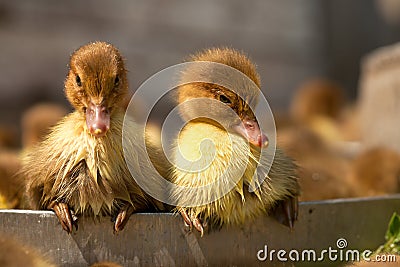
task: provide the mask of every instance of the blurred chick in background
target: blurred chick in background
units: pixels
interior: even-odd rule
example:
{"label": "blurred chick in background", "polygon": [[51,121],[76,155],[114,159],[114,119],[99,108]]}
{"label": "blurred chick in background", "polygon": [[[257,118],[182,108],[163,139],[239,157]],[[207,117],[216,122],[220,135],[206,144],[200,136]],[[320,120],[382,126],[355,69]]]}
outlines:
{"label": "blurred chick in background", "polygon": [[291,116],[294,122],[300,125],[306,125],[311,129],[320,135],[330,140],[338,140],[338,136],[340,136],[336,123],[338,120],[345,103],[344,94],[343,89],[331,82],[327,80],[318,79],[309,81],[301,85],[296,91],[292,99],[290,110]]}
{"label": "blurred chick in background", "polygon": [[[26,192],[31,207],[37,209],[52,209],[56,214],[64,230],[71,234],[74,224],[77,228],[77,215],[97,216],[102,215],[112,216],[114,220],[114,231],[117,232],[123,229],[133,212],[153,209],[156,204],[148,197],[144,193],[135,182],[129,171],[124,159],[122,145],[122,128],[124,113],[122,106],[128,91],[126,72],[123,60],[118,50],[111,45],[103,42],[95,42],[83,46],[73,53],[70,60],[69,71],[65,84],[65,91],[67,98],[75,110],[55,126],[43,142],[29,150],[23,158],[23,165],[21,173],[27,180]],[[135,143],[137,125],[128,116],[124,122],[128,126],[125,133],[128,138],[127,156],[139,166],[143,165],[140,155],[145,152]]]}
{"label": "blurred chick in background", "polygon": [[57,124],[64,116],[68,113],[66,108],[60,105],[53,103],[41,103],[33,106],[24,112],[22,119],[21,125],[22,135],[22,146],[26,148],[30,147],[42,141],[47,135],[50,131],[50,128]]}
{"label": "blurred chick in background", "polygon": [[399,154],[387,148],[380,147],[364,150],[359,143],[361,135],[357,104],[345,105],[343,89],[328,80],[319,79],[309,81],[300,86],[294,96],[290,110],[293,123],[278,129],[278,142],[290,156],[294,158],[300,167],[299,180],[303,190],[301,200],[318,200],[340,198],[372,196],[399,193],[400,165]]}
{"label": "blurred chick in background", "polygon": [[[21,167],[20,158],[20,151],[13,147],[12,149],[4,146],[2,149],[0,145],[0,208],[9,208],[7,209],[25,207],[22,197],[24,189],[24,179],[16,174]],[[65,108],[59,105],[50,103],[44,103],[35,105],[24,112],[21,123],[22,135],[22,146],[24,150],[38,143],[43,140],[46,134],[50,131],[50,127],[54,126],[67,112]],[[13,137],[16,138],[17,134]]]}
{"label": "blurred chick in background", "polygon": [[294,120],[302,123],[306,123],[318,116],[334,119],[338,118],[345,101],[343,89],[331,81],[323,79],[314,79],[303,83],[297,89],[292,99],[292,103],[290,112]]}
{"label": "blurred chick in background", "polygon": [[349,104],[346,98],[344,89],[332,81],[320,78],[306,81],[299,86],[293,96],[290,107],[290,116],[294,124],[306,127],[318,134],[324,139],[334,142],[339,141],[352,141],[360,139],[360,132],[358,120],[358,111],[355,104]]}
{"label": "blurred chick in background", "polygon": [[14,150],[6,149],[2,149],[0,152],[0,209],[9,209],[16,208],[20,205],[24,187],[24,183],[16,174],[20,168],[20,162],[19,155],[18,151]]}
{"label": "blurred chick in background", "polygon": [[400,193],[400,154],[390,149],[383,147],[378,147],[376,148],[368,149],[362,152],[352,160],[347,179],[354,184],[354,192],[355,196],[360,197],[384,195],[391,194]]}
{"label": "blurred chick in background", "polygon": [[305,201],[352,197],[356,196],[353,180],[348,178],[352,158],[360,151],[357,143],[347,141],[358,141],[360,137],[356,107],[348,105],[345,100],[344,90],[336,84],[326,79],[312,79],[299,86],[293,97],[290,112],[291,123],[285,123],[282,127],[278,127],[277,135],[279,144],[288,154],[294,158],[299,166],[299,181],[302,187],[301,200]]}
{"label": "blurred chick in background", "polygon": [[300,201],[324,200],[328,199],[343,198],[354,196],[354,189],[353,184],[346,178],[349,168],[349,159],[337,153],[326,141],[313,131],[305,127],[297,127],[295,128],[278,131],[277,136],[278,143],[286,153],[294,159],[299,167],[298,175],[302,191]]}
{"label": "blurred chick in background", "polygon": [[19,267],[23,266],[38,267],[56,267],[53,263],[34,249],[26,245],[19,242],[14,238],[1,233],[0,238],[0,262],[1,266],[6,267]]}
{"label": "blurred chick in background", "polygon": [[11,148],[16,148],[18,145],[18,137],[17,139],[18,134],[17,133],[18,131],[13,127],[9,125],[0,125],[0,148],[6,148],[10,149]]}
{"label": "blurred chick in background", "polygon": [[22,189],[23,187],[14,174],[20,169],[20,165],[17,147],[18,147],[18,131],[11,126],[7,125],[1,125],[0,128],[0,209],[10,209],[18,207],[22,193]]}
{"label": "blurred chick in background", "polygon": [[[188,225],[193,226],[203,235],[204,225],[208,223],[219,226],[226,224],[244,224],[259,216],[277,211],[279,217],[281,221],[292,228],[297,215],[299,188],[297,180],[296,167],[292,160],[277,149],[270,172],[257,175],[266,175],[265,179],[258,189],[253,192],[249,192],[250,185],[254,183],[254,175],[260,155],[260,149],[267,144],[267,138],[261,131],[256,118],[250,106],[254,107],[260,93],[260,81],[254,65],[246,56],[235,50],[226,48],[206,50],[191,57],[190,61],[208,61],[225,64],[240,71],[255,83],[254,88],[243,88],[243,99],[234,92],[219,85],[206,83],[189,83],[178,88],[178,101],[182,118],[186,121],[194,116],[199,118],[187,122],[185,126],[179,135],[174,153],[174,165],[186,167],[184,169],[175,167],[172,176],[172,181],[178,185],[192,188],[207,185],[220,179],[226,179],[221,184],[229,184],[238,179],[232,190],[223,196],[223,187],[210,186],[206,193],[193,196],[186,195],[177,190],[171,193],[173,198],[178,200],[178,203],[186,203],[191,200],[206,203],[213,194],[219,196],[216,200],[208,204],[190,207],[179,205],[178,209]],[[198,104],[190,105],[190,99],[205,98],[218,101],[235,112],[235,116],[226,112],[219,104]],[[192,70],[188,69],[182,75],[182,80],[193,75]],[[240,167],[246,169],[242,177],[236,177]],[[206,75],[211,77],[216,74],[212,67]],[[207,139],[212,141],[211,148],[202,142]],[[199,166],[209,159],[209,165],[205,168]],[[204,114],[212,115],[213,119],[204,118]],[[262,158],[259,167],[267,163]],[[237,145],[238,149],[232,148],[232,143]],[[229,174],[224,176],[225,170]],[[196,161],[201,158],[200,164]],[[232,166],[228,167],[231,160]],[[223,127],[227,127],[228,133]]]}

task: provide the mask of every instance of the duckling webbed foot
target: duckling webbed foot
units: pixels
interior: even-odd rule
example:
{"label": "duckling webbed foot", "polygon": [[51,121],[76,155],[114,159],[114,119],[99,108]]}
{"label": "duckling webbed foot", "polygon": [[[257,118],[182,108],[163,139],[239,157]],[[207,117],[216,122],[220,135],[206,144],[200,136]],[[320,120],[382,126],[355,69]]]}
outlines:
{"label": "duckling webbed foot", "polygon": [[272,214],[277,220],[279,222],[282,224],[287,226],[292,230],[294,226],[294,222],[297,220],[298,216],[298,198],[296,197],[291,197],[289,198],[284,200],[280,200],[275,207],[272,212]]}
{"label": "duckling webbed foot", "polygon": [[48,206],[49,209],[53,210],[58,218],[60,223],[62,227],[68,234],[72,233],[73,227],[74,225],[76,230],[78,230],[78,225],[77,223],[78,219],[77,217],[72,210],[71,211],[66,203],[61,203],[56,201],[52,201]]}
{"label": "duckling webbed foot", "polygon": [[115,218],[114,221],[114,233],[117,233],[124,229],[124,228],[129,220],[130,217],[134,211],[134,207],[133,206],[129,204],[125,204],[119,211],[119,212]]}
{"label": "duckling webbed foot", "polygon": [[204,233],[204,230],[202,222],[195,216],[189,216],[185,209],[181,208],[178,209],[186,225],[192,230],[192,226],[193,227],[199,232],[200,232],[201,236],[202,237]]}

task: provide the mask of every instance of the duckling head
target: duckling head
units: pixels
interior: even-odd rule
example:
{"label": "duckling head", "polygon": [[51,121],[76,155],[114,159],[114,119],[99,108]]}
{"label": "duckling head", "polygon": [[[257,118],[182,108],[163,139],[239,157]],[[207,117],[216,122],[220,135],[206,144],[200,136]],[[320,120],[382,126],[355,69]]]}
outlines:
{"label": "duckling head", "polygon": [[94,42],[83,46],[76,50],[71,56],[69,66],[69,71],[65,83],[65,93],[67,98],[74,108],[84,116],[89,133],[96,137],[101,137],[105,136],[110,127],[110,119],[112,115],[121,105],[128,92],[128,86],[124,62],[118,50],[110,44],[103,42]]}

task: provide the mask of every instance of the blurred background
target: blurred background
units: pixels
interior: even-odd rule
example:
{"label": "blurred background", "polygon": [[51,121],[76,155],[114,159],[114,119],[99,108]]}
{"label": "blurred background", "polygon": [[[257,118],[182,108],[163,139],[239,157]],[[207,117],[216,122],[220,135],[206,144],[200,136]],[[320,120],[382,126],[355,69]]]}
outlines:
{"label": "blurred background", "polygon": [[130,86],[132,91],[154,73],[166,67],[181,62],[189,53],[212,46],[228,46],[245,51],[256,63],[262,79],[262,87],[274,111],[287,110],[292,94],[299,84],[310,78],[325,77],[334,80],[344,88],[347,96],[354,99],[357,93],[361,57],[374,49],[400,40],[400,28],[396,16],[386,14],[381,3],[390,1],[357,0],[351,1],[339,0],[329,1],[307,0],[291,1],[287,0],[249,1],[234,0],[214,1],[210,0],[164,1],[159,0],[141,1],[120,0],[111,2],[103,0],[58,2],[49,0],[27,1],[22,0],[12,1],[0,0],[0,124],[13,126],[18,124],[23,111],[36,102],[55,101],[69,107],[63,95],[63,82],[65,78],[69,56],[76,48],[90,41],[101,40],[110,42],[117,46],[126,58],[129,71]]}
{"label": "blurred background", "polygon": [[[82,45],[95,40],[107,41],[118,47],[126,59],[131,93],[150,76],[167,67],[181,62],[190,54],[202,49],[214,46],[228,46],[244,51],[257,64],[264,92],[275,116],[278,129],[278,143],[300,166],[300,179],[303,189],[302,200],[311,200],[383,194],[400,192],[400,129],[398,125],[400,110],[400,49],[397,45],[374,53],[380,47],[396,44],[400,39],[400,0],[296,0],[237,0],[169,1],[155,0],[139,1],[123,0],[117,1],[95,0],[86,1],[16,0],[12,1],[0,0],[0,150],[12,148],[17,150],[0,158],[0,170],[9,180],[19,167],[18,148],[33,145],[42,138],[47,129],[71,109],[65,98],[63,91],[70,53]],[[5,207],[16,207],[11,196],[11,202]],[[10,168],[10,157],[16,163]],[[52,103],[43,105],[37,107],[38,103]]]}

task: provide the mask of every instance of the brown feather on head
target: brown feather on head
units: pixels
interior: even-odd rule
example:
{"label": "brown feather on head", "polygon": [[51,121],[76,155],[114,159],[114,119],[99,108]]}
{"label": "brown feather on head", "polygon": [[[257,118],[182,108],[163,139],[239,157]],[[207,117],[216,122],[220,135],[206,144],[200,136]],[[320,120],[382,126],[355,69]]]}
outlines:
{"label": "brown feather on head", "polygon": [[[255,66],[248,57],[236,50],[228,48],[213,48],[194,55],[188,59],[194,62],[212,62],[226,65],[232,68],[222,68],[216,64],[207,64],[200,66],[194,65],[194,67],[190,66],[182,75],[181,80],[183,85],[178,88],[178,101],[180,105],[181,116],[187,120],[198,117],[212,124],[220,124],[227,127],[227,130],[241,135],[251,143],[257,146],[263,146],[267,145],[268,139],[261,131],[254,113],[252,109],[256,106],[260,92],[260,79]],[[193,82],[202,78],[206,77],[216,82],[215,83]],[[220,102],[204,101],[186,102],[186,101],[203,98],[216,100]],[[216,83],[225,81],[234,86],[234,88],[227,88]],[[206,120],[202,114],[208,114],[210,118],[214,118],[217,123],[211,119]],[[238,75],[237,71],[247,76],[251,81],[243,79],[243,75]],[[226,111],[226,106],[233,110],[234,114]],[[225,104],[225,107],[220,104],[221,103]]]}
{"label": "brown feather on head", "polygon": [[224,47],[222,48],[213,48],[205,50],[204,51],[191,56],[189,59],[191,61],[207,61],[219,63],[227,65],[240,71],[248,77],[260,88],[261,84],[259,75],[257,72],[256,67],[249,58],[245,54],[234,49]]}
{"label": "brown feather on head", "polygon": [[102,42],[94,42],[81,47],[72,54],[70,61],[69,72],[65,82],[65,93],[69,101],[75,109],[85,113],[87,125],[89,132],[98,137],[104,136],[109,128],[111,115],[116,107],[120,107],[128,92],[128,84],[124,62],[118,50],[112,45]]}

